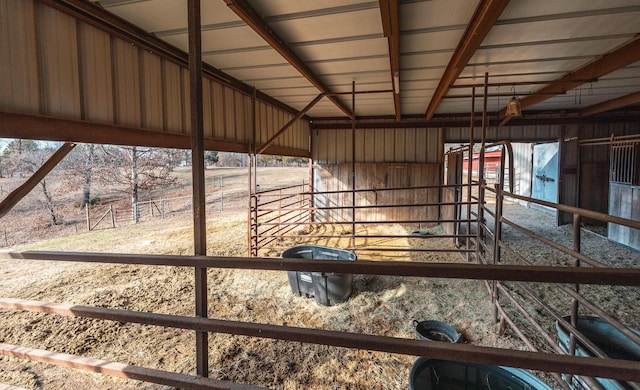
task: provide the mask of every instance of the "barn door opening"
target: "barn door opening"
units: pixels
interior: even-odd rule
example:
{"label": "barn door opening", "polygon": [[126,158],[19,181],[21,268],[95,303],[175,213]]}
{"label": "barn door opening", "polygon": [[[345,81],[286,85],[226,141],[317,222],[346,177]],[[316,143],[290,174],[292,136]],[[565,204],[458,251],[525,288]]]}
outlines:
{"label": "barn door opening", "polygon": [[543,200],[555,203],[558,201],[558,150],[559,144],[555,141],[554,143],[534,144],[533,155],[532,190],[532,198]]}

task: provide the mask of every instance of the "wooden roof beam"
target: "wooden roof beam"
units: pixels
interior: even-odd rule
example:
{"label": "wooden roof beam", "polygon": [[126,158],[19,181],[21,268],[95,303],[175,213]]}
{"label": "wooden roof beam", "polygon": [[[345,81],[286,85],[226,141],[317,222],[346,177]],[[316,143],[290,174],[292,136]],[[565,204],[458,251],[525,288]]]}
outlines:
{"label": "wooden roof beam", "polygon": [[401,120],[400,91],[399,89],[400,75],[399,24],[399,4],[398,0],[379,0],[380,9],[383,27],[384,36],[387,37],[388,42],[390,63],[391,75],[391,80],[393,87],[394,104],[396,120]]}
{"label": "wooden roof beam", "polygon": [[580,116],[588,116],[612,110],[624,107],[631,105],[640,103],[640,91],[638,91],[627,95],[587,107],[580,111]]}
{"label": "wooden roof beam", "polygon": [[443,98],[481,44],[508,4],[510,0],[481,0],[459,43],[437,87],[425,113],[427,120],[430,120],[439,106]]}
{"label": "wooden roof beam", "polygon": [[[564,93],[581,85],[589,81],[584,80],[595,80],[600,77],[634,63],[640,60],[640,37],[636,37],[628,43],[573,71],[521,100],[521,109],[525,109],[544,101],[556,95]],[[499,111],[499,118],[505,118],[506,107]]]}
{"label": "wooden roof beam", "polygon": [[354,115],[337,97],[331,96],[331,92],[317,76],[313,72],[273,30],[269,26],[262,18],[249,4],[246,0],[224,0],[230,9],[235,13],[250,27],[259,35],[313,85],[332,102],[344,113],[350,118]]}

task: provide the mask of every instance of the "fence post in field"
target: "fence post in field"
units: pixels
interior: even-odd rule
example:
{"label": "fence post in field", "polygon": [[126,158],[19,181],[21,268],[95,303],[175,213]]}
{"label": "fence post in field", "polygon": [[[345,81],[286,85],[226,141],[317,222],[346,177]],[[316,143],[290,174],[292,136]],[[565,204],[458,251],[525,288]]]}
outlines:
{"label": "fence post in field", "polygon": [[110,212],[111,216],[112,226],[114,228],[116,227],[115,222],[115,217],[113,207],[113,205],[110,205]]}
{"label": "fence post in field", "polygon": [[149,203],[149,210],[151,217],[154,217],[153,206],[153,200],[150,200]]}
{"label": "fence post in field", "polygon": [[86,212],[86,219],[88,231],[91,231],[90,216],[90,206],[88,202],[85,206]]}

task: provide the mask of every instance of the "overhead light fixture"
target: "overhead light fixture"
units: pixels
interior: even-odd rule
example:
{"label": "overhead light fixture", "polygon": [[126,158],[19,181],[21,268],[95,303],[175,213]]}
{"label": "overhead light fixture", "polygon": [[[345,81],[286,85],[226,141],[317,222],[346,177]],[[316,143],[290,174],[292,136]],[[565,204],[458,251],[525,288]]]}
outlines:
{"label": "overhead light fixture", "polygon": [[520,116],[521,114],[521,101],[517,96],[513,96],[509,101],[507,104],[505,116]]}
{"label": "overhead light fixture", "polygon": [[395,71],[393,75],[393,79],[394,89],[395,94],[399,94],[400,87],[399,82],[399,72],[397,71]]}

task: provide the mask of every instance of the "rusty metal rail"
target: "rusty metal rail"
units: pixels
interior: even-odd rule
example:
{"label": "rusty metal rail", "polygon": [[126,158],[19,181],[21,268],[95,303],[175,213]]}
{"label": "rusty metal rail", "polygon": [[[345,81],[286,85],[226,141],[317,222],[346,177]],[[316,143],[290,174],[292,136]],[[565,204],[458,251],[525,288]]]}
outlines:
{"label": "rusty metal rail", "polygon": [[247,385],[178,373],[96,359],[13,345],[0,342],[0,355],[29,360],[108,375],[186,389],[219,390],[264,390],[264,387]]}
{"label": "rusty metal rail", "polygon": [[164,255],[112,254],[77,252],[35,251],[22,251],[20,252],[5,252],[2,257],[27,260],[43,260],[144,265],[197,267],[209,268],[321,272],[403,276],[482,280],[496,280],[553,283],[577,283],[601,285],[640,286],[640,269],[602,268],[579,268],[555,266],[500,265],[490,265],[459,263],[444,263],[393,261],[376,261],[358,260],[357,262],[337,260],[320,262],[297,258],[243,257],[192,256]]}
{"label": "rusty metal rail", "polygon": [[9,309],[51,313],[69,316],[91,318],[162,326],[206,332],[212,332],[292,341],[418,356],[428,356],[432,358],[492,365],[503,365],[552,372],[566,372],[585,375],[596,375],[600,377],[613,377],[625,380],[640,381],[640,366],[635,362],[620,360],[608,360],[534,352],[475,346],[466,344],[457,344],[354,333],[235,321],[122,310],[76,305],[53,304],[35,301],[0,298],[0,307]]}

